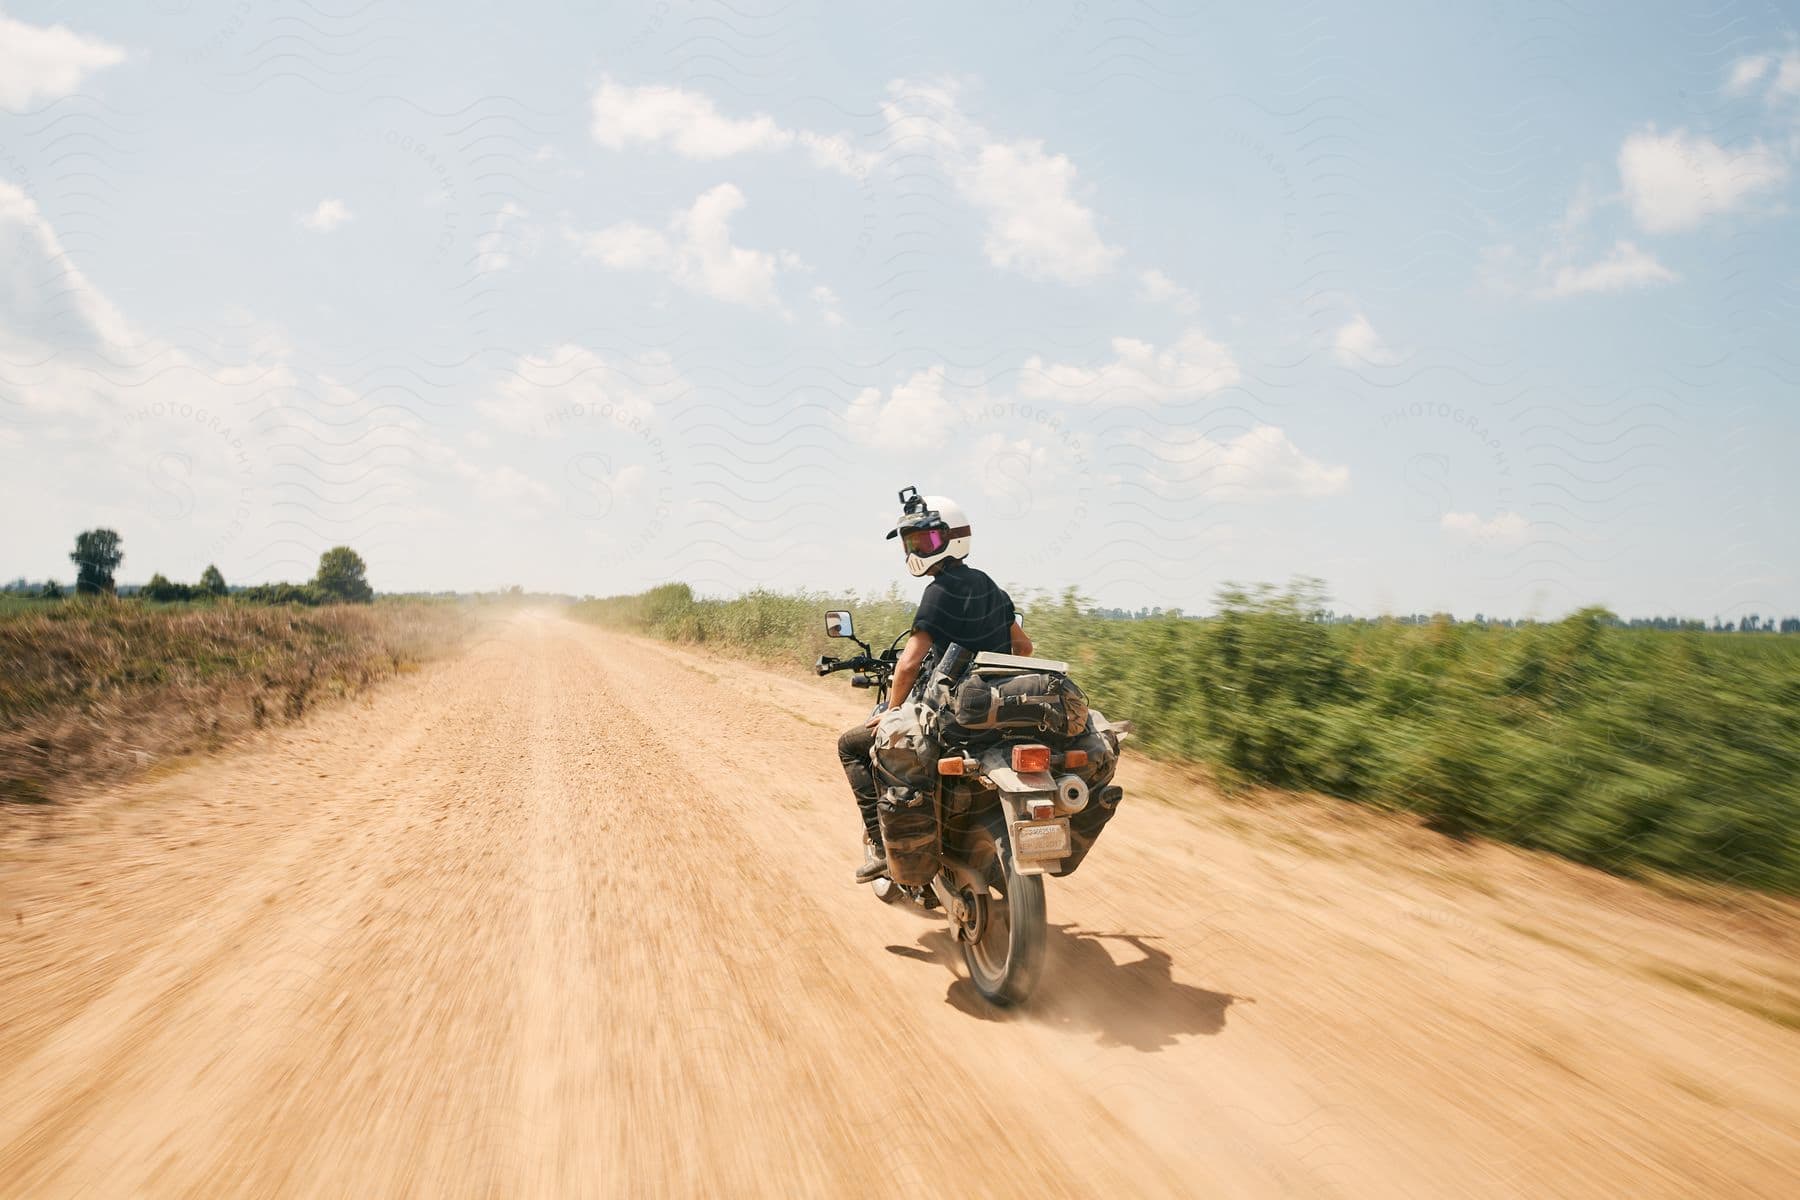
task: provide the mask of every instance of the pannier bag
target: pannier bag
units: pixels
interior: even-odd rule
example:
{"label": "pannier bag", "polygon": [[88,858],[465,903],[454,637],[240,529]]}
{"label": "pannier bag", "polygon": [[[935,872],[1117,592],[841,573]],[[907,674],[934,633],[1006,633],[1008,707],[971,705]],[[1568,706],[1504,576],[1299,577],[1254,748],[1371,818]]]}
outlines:
{"label": "pannier bag", "polygon": [[1058,737],[1077,737],[1087,730],[1089,706],[1084,694],[1068,675],[1036,672],[1005,675],[995,675],[978,672],[961,681],[952,696],[951,715],[955,725],[966,731],[1006,730],[1033,731]]}
{"label": "pannier bag", "polygon": [[936,761],[939,756],[938,743],[926,735],[920,724],[918,706],[906,702],[884,714],[876,732],[873,761],[877,782],[883,788],[877,803],[877,814],[889,865],[889,876],[898,884],[927,885],[937,871],[941,841],[937,797]]}
{"label": "pannier bag", "polygon": [[1114,814],[1122,794],[1121,789],[1110,785],[1118,764],[1117,754],[1111,738],[1095,726],[1104,724],[1103,720],[1090,723],[1090,727],[1080,737],[1068,742],[1066,749],[1087,751],[1087,765],[1073,770],[1089,787],[1089,802],[1083,810],[1070,816],[1071,854],[1050,873],[1057,876],[1071,875],[1085,858]]}
{"label": "pannier bag", "polygon": [[889,876],[896,884],[929,885],[938,868],[940,855],[939,819],[936,810],[935,791],[893,786],[884,789],[877,803],[878,818],[887,860]]}

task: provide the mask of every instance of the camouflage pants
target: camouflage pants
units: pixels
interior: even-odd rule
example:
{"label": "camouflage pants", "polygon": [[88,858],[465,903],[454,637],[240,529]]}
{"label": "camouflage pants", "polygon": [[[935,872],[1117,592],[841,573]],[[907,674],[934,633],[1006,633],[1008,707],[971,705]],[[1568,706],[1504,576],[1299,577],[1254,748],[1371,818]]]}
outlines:
{"label": "camouflage pants", "polygon": [[877,811],[878,791],[873,772],[871,757],[876,735],[876,729],[860,723],[842,734],[838,741],[838,755],[861,813],[865,829],[873,843],[879,846],[881,841]]}

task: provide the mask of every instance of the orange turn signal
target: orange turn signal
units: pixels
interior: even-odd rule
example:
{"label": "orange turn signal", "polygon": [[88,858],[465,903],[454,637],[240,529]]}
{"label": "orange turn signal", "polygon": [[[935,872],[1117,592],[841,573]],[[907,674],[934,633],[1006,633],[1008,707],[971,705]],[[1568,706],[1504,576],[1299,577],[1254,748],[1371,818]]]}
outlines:
{"label": "orange turn signal", "polygon": [[944,776],[962,776],[965,772],[965,760],[959,755],[957,756],[940,758],[937,763],[937,773]]}
{"label": "orange turn signal", "polygon": [[1011,754],[1011,764],[1014,771],[1022,773],[1042,772],[1049,770],[1051,753],[1049,747],[1039,744],[1028,744],[1013,747]]}
{"label": "orange turn signal", "polygon": [[1089,754],[1083,750],[1069,750],[1064,753],[1063,760],[1065,767],[1074,768],[1086,766],[1089,760]]}

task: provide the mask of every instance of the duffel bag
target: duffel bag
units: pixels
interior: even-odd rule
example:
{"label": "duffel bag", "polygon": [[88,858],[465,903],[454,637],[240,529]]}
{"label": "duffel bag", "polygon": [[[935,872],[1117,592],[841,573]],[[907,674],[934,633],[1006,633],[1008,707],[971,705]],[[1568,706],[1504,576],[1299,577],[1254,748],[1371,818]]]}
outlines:
{"label": "duffel bag", "polygon": [[966,731],[1005,730],[1031,730],[1060,737],[1077,737],[1087,729],[1088,705],[1085,695],[1066,674],[1032,672],[1003,675],[973,673],[958,685],[952,697],[951,712],[955,725]]}

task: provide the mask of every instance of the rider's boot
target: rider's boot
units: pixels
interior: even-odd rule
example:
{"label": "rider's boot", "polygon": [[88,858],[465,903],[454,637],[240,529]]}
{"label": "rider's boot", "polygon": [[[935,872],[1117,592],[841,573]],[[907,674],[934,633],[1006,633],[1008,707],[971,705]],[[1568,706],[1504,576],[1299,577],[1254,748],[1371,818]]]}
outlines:
{"label": "rider's boot", "polygon": [[887,874],[888,864],[884,848],[866,834],[864,839],[865,853],[864,861],[854,874],[857,883],[869,883]]}

